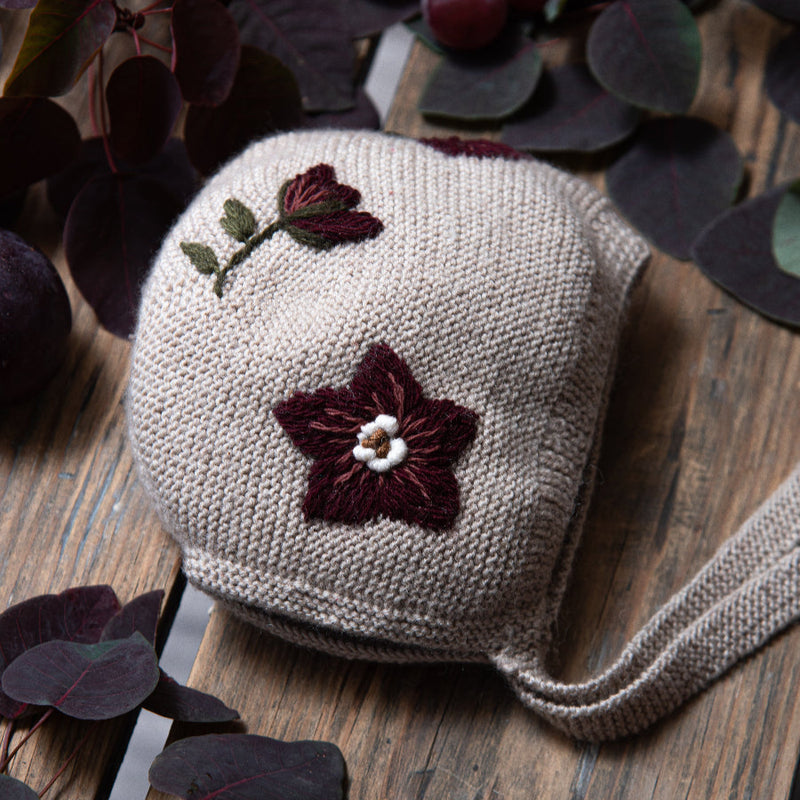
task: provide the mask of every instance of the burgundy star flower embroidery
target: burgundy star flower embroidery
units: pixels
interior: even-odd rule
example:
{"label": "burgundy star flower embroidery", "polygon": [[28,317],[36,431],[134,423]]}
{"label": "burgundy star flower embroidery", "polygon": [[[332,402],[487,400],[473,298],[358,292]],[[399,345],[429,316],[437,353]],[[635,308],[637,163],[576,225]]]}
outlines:
{"label": "burgundy star flower embroidery", "polygon": [[438,530],[452,526],[459,509],[459,487],[451,466],[475,436],[478,414],[447,399],[428,400],[404,360],[385,344],[372,345],[349,385],[342,388],[323,387],[310,394],[298,392],[274,408],[273,413],[299,450],[315,460],[310,469],[303,509],[305,517],[359,524],[380,516],[403,520]]}
{"label": "burgundy star flower embroidery", "polygon": [[358,212],[351,210],[360,203],[361,197],[359,191],[352,187],[336,182],[333,166],[325,164],[318,164],[284,184],[279,195],[278,204],[281,226],[299,242],[320,249],[327,249],[337,244],[349,241],[357,241],[377,236],[383,229],[382,222],[367,212]]}

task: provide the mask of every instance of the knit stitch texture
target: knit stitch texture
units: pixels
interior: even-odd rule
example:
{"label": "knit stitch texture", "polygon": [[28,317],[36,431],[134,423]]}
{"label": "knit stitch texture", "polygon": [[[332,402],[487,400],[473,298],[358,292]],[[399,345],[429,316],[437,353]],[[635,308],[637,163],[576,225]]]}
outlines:
{"label": "knit stitch texture", "polygon": [[[166,528],[181,544],[187,577],[241,615],[283,637],[344,655],[393,660],[492,661],[507,673],[521,697],[575,736],[602,738],[639,730],[670,704],[601,713],[587,722],[574,707],[618,692],[657,656],[649,651],[604,684],[569,693],[541,672],[582,525],[619,332],[630,288],[647,257],[646,245],[618,218],[607,199],[576,178],[537,161],[448,154],[411,140],[376,133],[300,131],[256,143],[213,178],[167,236],[143,293],[127,399],[130,436],[140,474]],[[347,385],[371,347],[383,342],[402,358],[430,398],[446,398],[477,415],[477,434],[451,465],[461,498],[453,524],[441,530],[381,515],[355,524],[303,515],[310,460],[293,442],[272,411],[296,393]],[[180,242],[203,242],[226,264],[238,245],[219,224],[225,200],[235,197],[260,221],[273,218],[277,192],[287,181],[319,164],[331,164],[339,181],[358,190],[363,207],[384,224],[372,239],[344,242],[329,250],[310,249],[281,229],[226,280],[224,296],[218,298],[181,248]]]}

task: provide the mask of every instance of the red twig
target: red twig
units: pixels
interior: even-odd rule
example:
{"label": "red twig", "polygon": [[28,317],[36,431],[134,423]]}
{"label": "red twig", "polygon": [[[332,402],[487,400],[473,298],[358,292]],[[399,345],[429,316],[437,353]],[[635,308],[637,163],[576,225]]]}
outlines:
{"label": "red twig", "polygon": [[14,719],[8,719],[3,735],[2,742],[0,745],[0,762],[5,763],[7,762],[9,748],[14,726]]}
{"label": "red twig", "polygon": [[0,773],[4,772],[8,765],[19,750],[44,723],[53,714],[54,709],[50,707],[42,716],[28,731],[17,745],[3,760],[0,764]]}
{"label": "red twig", "polygon": [[134,28],[130,28],[130,32],[134,40],[137,56],[142,56],[140,36]]}
{"label": "red twig", "polygon": [[97,723],[91,725],[79,742],[78,744],[59,769],[43,789],[37,794],[41,798],[49,790],[66,769],[79,752],[81,747],[83,746],[94,729]]}
{"label": "red twig", "polygon": [[108,136],[108,123],[106,117],[106,107],[103,89],[103,69],[104,61],[102,48],[98,56],[98,85],[100,89],[100,112],[101,132],[104,149],[107,161],[110,169],[112,173],[117,174],[118,170],[111,151]]}
{"label": "red twig", "polygon": [[172,49],[144,37],[145,36],[137,35],[140,42],[162,51],[168,53],[172,54]]}
{"label": "red twig", "polygon": [[96,73],[94,61],[91,61],[88,67],[87,77],[88,81],[88,96],[89,112],[92,129],[94,136],[100,136],[100,130],[96,115]]}
{"label": "red twig", "polygon": [[[156,0],[149,5],[139,11],[138,13],[147,14],[151,12],[155,8],[167,0]],[[171,5],[169,9],[164,9],[164,11],[171,11]]]}

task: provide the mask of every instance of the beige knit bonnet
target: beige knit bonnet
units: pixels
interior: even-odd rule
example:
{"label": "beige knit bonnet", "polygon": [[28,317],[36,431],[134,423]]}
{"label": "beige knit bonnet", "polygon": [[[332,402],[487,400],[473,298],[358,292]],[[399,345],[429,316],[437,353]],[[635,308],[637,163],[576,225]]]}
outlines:
{"label": "beige knit bonnet", "polygon": [[584,182],[544,164],[488,143],[420,142],[377,133],[316,131],[284,134],[256,143],[212,178],[167,236],[144,288],[127,397],[130,437],[141,477],[166,527],[180,544],[188,579],[249,620],[289,640],[349,657],[399,661],[469,661],[495,663],[524,702],[574,737],[600,740],[637,732],[665,714],[800,614],[798,473],[739,531],[696,578],[651,620],[608,671],[584,684],[564,684],[549,677],[544,666],[587,505],[619,331],[629,292],[648,255],[644,243],[620,220],[608,200]]}

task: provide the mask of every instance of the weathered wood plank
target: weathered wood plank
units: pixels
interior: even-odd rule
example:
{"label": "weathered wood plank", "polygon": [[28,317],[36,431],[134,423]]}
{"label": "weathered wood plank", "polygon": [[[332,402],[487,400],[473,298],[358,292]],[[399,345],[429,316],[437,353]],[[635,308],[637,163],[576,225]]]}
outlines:
{"label": "weathered wood plank", "polygon": [[[164,588],[173,601],[181,585],[177,549],[166,539],[137,482],[127,442],[122,404],[127,376],[130,345],[99,328],[94,315],[70,279],[60,244],[60,224],[49,208],[39,186],[30,192],[18,233],[45,251],[65,280],[73,312],[73,327],[66,361],[48,388],[38,397],[18,407],[4,409],[0,423],[0,609],[43,592],[57,592],[74,585],[104,583],[112,585],[123,602],[144,591]],[[130,732],[132,718],[97,725],[76,761],[47,793],[50,798],[90,798],[107,796]],[[21,750],[8,771],[40,791],[91,726],[63,718],[50,720]],[[6,53],[15,52],[26,22],[23,14],[4,12],[2,19]],[[65,101],[79,121],[86,123],[85,88],[81,86]],[[18,723],[12,746],[21,739],[28,723]],[[4,81],[12,63],[6,60],[0,81]]]}
{"label": "weathered wood plank", "polygon": [[[239,708],[251,732],[289,739],[318,738],[336,741],[348,761],[351,798],[447,798],[451,800],[554,798],[787,798],[800,743],[800,701],[797,697],[799,628],[790,629],[676,714],[636,739],[599,746],[572,743],[525,710],[493,671],[473,666],[387,666],[352,663],[297,649],[262,634],[216,610],[191,675],[191,682]],[[797,457],[793,414],[800,377],[800,339],[752,313],[707,281],[694,266],[657,254],[635,296],[624,338],[600,464],[601,475],[560,630],[559,676],[581,680],[610,663],[651,614],[688,580],[789,471]],[[800,130],[783,120],[762,94],[763,66],[768,47],[787,29],[744,1],[723,0],[702,21],[706,59],[700,93],[693,111],[730,129],[747,160],[752,194],[800,171]],[[453,133],[421,119],[415,109],[416,97],[436,57],[418,46],[411,57],[387,127],[413,137]],[[587,170],[585,176],[601,184],[600,175]]]}

